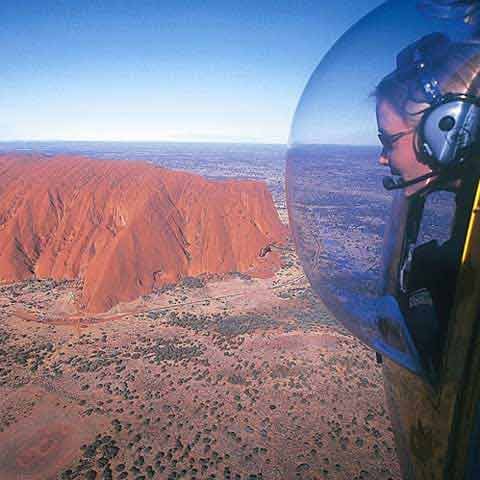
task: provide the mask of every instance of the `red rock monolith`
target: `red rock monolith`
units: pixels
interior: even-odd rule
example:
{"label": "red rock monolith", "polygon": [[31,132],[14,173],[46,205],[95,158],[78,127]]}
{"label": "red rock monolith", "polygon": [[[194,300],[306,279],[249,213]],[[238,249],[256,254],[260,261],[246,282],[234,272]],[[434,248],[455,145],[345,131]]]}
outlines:
{"label": "red rock monolith", "polygon": [[196,174],[169,170],[144,162],[93,159],[70,155],[46,156],[30,154],[0,154],[0,282],[13,282],[32,278],[83,279],[83,288],[79,306],[89,312],[104,312],[120,302],[130,301],[167,283],[175,282],[184,277],[210,273],[245,272],[254,276],[271,273],[279,267],[280,261],[277,252],[260,255],[268,245],[286,241],[287,229],[280,221],[265,182],[245,180],[208,180]]}

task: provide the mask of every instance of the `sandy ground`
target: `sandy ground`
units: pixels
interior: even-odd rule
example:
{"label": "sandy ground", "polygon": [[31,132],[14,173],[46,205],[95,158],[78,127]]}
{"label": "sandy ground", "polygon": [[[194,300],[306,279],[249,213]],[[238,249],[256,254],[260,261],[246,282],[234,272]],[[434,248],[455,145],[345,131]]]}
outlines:
{"label": "sandy ground", "polygon": [[385,409],[381,370],[373,353],[339,328],[320,302],[313,297],[291,251],[284,253],[285,267],[270,280],[251,279],[240,275],[189,282],[159,291],[96,318],[75,311],[75,296],[79,286],[73,282],[25,282],[0,288],[0,480],[179,478],[211,479],[400,479],[388,414]]}

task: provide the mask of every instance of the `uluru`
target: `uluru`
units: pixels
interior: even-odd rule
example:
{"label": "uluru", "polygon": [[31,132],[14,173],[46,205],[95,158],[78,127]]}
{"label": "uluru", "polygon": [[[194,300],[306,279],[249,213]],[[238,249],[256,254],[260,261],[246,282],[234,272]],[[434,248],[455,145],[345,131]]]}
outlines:
{"label": "uluru", "polygon": [[261,276],[274,272],[280,265],[279,255],[269,247],[285,243],[287,230],[280,220],[265,182],[249,180],[210,180],[196,174],[165,169],[147,162],[95,159],[72,155],[15,154],[0,154],[0,283],[7,283],[34,278],[80,279],[83,284],[79,307],[88,312],[104,312],[121,302],[128,302],[157,288],[185,277],[211,273],[241,272]]}

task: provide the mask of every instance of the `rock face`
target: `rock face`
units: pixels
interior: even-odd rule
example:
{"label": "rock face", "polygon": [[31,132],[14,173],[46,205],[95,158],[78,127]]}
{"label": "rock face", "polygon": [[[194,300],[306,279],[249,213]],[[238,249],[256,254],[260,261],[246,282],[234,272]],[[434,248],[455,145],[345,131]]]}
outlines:
{"label": "rock face", "polygon": [[278,218],[270,193],[263,182],[238,180],[210,181],[198,175],[164,169],[147,163],[92,159],[74,156],[7,155],[0,155],[0,282],[11,282],[33,278],[82,279],[84,287],[80,306],[90,312],[106,311],[119,302],[130,301],[164,284],[174,282],[184,277],[208,273],[245,272],[254,275],[267,275],[280,266],[277,252],[264,253],[270,244],[285,242],[287,231]]}

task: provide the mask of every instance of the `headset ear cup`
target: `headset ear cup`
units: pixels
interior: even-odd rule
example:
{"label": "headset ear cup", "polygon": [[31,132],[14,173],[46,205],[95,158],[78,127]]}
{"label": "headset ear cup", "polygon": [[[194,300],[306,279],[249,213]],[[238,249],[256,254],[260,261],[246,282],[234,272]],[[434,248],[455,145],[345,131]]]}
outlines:
{"label": "headset ear cup", "polygon": [[429,117],[430,109],[423,114],[420,122],[415,131],[414,140],[414,147],[417,158],[418,161],[428,166],[433,170],[437,167],[433,153],[430,145],[428,136],[425,131],[426,119]]}
{"label": "headset ear cup", "polygon": [[470,155],[480,130],[480,98],[459,94],[450,94],[444,96],[442,100],[424,111],[415,132],[414,141],[414,148],[418,161],[428,166],[435,171],[453,168]]}
{"label": "headset ear cup", "polygon": [[433,108],[422,118],[424,125],[424,143],[432,152],[433,166],[437,169],[451,169],[465,160],[469,156],[468,151],[474,143],[477,135],[480,118],[479,114],[480,110],[477,103],[477,98],[452,94]]}

